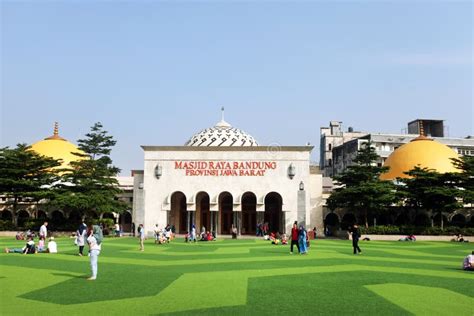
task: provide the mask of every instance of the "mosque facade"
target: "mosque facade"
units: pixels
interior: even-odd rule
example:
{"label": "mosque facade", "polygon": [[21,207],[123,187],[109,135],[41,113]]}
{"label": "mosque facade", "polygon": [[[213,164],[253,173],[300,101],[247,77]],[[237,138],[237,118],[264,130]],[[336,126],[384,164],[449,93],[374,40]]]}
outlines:
{"label": "mosque facade", "polygon": [[144,170],[133,171],[134,177],[134,206],[133,221],[137,224],[143,223],[148,235],[152,233],[157,224],[161,227],[167,224],[174,226],[177,233],[186,233],[194,225],[199,232],[203,227],[218,234],[230,234],[234,226],[240,234],[255,234],[257,225],[267,223],[270,231],[288,232],[295,221],[306,226],[322,228],[322,175],[310,170],[310,156],[313,146],[261,146],[251,135],[230,125],[223,119],[214,126],[203,130],[194,135],[182,146],[141,146],[144,152]]}

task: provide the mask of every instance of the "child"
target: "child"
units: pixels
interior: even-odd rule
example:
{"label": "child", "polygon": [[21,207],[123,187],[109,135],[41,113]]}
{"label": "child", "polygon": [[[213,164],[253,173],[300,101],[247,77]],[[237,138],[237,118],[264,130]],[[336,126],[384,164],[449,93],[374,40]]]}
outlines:
{"label": "child", "polygon": [[44,236],[41,236],[38,244],[38,252],[43,252],[45,249],[44,250],[45,244]]}

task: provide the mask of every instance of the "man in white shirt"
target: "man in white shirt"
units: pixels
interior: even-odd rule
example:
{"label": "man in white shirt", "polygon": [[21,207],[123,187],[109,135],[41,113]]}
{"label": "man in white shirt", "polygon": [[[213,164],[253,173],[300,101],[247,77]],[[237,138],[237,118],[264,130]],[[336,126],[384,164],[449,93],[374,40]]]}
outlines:
{"label": "man in white shirt", "polygon": [[40,227],[39,234],[40,237],[44,237],[46,240],[47,234],[47,228],[48,222],[45,221],[43,225]]}

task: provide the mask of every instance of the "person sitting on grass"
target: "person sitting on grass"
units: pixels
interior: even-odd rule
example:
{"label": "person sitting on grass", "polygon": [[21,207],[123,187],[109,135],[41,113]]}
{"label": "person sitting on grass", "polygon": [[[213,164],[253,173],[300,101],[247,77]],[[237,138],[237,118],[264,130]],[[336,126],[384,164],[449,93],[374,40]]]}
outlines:
{"label": "person sitting on grass", "polygon": [[474,271],[474,251],[472,251],[472,253],[470,255],[466,256],[463,262],[463,269],[467,271]]}
{"label": "person sitting on grass", "polygon": [[25,255],[26,254],[36,254],[37,252],[35,245],[35,244],[32,237],[28,237],[26,245],[22,248],[5,248],[5,252],[8,253],[21,253]]}
{"label": "person sitting on grass", "polygon": [[38,247],[37,251],[40,252],[44,252],[45,250],[45,240],[44,236],[41,236],[38,243]]}
{"label": "person sitting on grass", "polygon": [[212,234],[208,231],[207,232],[207,241],[213,241],[214,239]]}
{"label": "person sitting on grass", "polygon": [[283,245],[287,245],[288,243],[288,239],[286,234],[282,234],[281,243]]}

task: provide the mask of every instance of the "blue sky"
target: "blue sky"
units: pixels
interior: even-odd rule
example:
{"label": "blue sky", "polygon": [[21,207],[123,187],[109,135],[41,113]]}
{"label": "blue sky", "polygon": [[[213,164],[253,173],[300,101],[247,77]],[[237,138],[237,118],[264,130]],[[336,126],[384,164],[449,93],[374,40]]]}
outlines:
{"label": "blue sky", "polygon": [[225,105],[227,121],[251,134],[262,144],[302,145],[308,142],[317,146],[313,153],[313,160],[318,161],[319,129],[331,120],[343,121],[344,127],[353,126],[356,130],[399,133],[409,121],[418,118],[445,119],[451,137],[463,137],[473,134],[473,4],[469,1],[446,2],[432,1],[338,1],[278,2],[260,1],[218,2],[171,2],[145,1],[123,2],[76,1],[68,2],[31,2],[1,1],[1,146],[12,146],[20,142],[32,143],[51,134],[54,121],[59,121],[62,136],[73,142],[82,137],[97,120],[119,141],[113,152],[114,163],[126,173],[143,167],[143,153],[139,145],[182,145],[194,133],[215,123],[220,119],[220,107]]}

